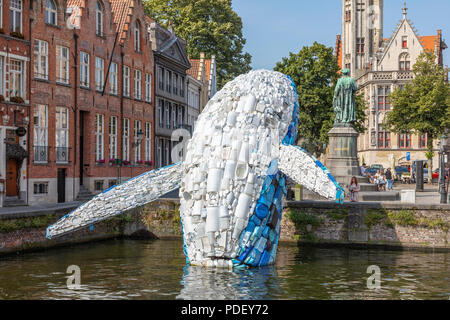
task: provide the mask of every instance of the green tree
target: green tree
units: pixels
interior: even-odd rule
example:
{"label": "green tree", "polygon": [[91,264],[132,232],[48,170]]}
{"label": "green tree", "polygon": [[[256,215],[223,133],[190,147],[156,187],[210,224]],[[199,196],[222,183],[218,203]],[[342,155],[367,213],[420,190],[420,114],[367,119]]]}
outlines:
{"label": "green tree", "polygon": [[[299,97],[300,111],[298,137],[302,142],[302,147],[318,156],[326,151],[324,147],[328,142],[328,133],[333,126],[335,115],[333,109],[334,84],[336,83],[339,77],[339,67],[332,48],[316,42],[311,46],[305,46],[297,54],[289,53],[289,57],[284,57],[281,62],[277,63],[274,70],[289,75],[294,81],[297,87],[297,92]],[[357,95],[356,100],[356,112],[357,120],[354,125],[356,130],[361,133],[365,131],[364,120],[365,122],[365,104],[364,100],[361,96]]]}
{"label": "green tree", "polygon": [[[413,68],[414,78],[412,82],[403,87],[399,87],[390,94],[389,98],[394,108],[387,115],[383,124],[385,128],[395,133],[415,133],[428,135],[427,149],[427,153],[429,173],[432,173],[433,140],[437,139],[444,133],[445,129],[450,127],[450,87],[445,81],[445,73],[442,67],[435,62],[436,58],[432,53],[424,52],[418,58]],[[429,181],[431,181],[431,174],[429,174]]]}
{"label": "green tree", "polygon": [[171,21],[174,29],[178,36],[179,36],[187,41],[187,50],[190,57],[197,58],[200,56],[200,52],[204,52],[208,58],[216,54],[217,68],[217,80],[219,89],[227,82],[240,74],[250,71],[251,55],[243,51],[246,41],[242,33],[242,20],[232,8],[232,0],[147,0],[143,2],[147,14],[160,24],[167,27]]}

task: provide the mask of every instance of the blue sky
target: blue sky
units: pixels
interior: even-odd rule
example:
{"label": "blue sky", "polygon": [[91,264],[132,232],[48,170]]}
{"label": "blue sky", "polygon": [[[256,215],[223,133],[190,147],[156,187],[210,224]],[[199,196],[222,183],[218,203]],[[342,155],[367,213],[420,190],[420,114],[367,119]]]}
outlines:
{"label": "blue sky", "polygon": [[[311,1],[301,0],[233,0],[233,8],[241,17],[243,21],[243,32],[247,42],[244,49],[252,55],[252,68],[257,69],[262,68],[271,69],[284,57],[288,56],[289,52],[297,53],[303,46],[310,45],[315,41],[334,48],[337,34],[341,34],[341,0],[315,0]],[[450,1],[446,0],[407,0],[408,17],[413,23],[421,36],[437,34],[437,29],[442,29],[444,39],[450,48]],[[384,37],[389,37],[402,17],[402,9],[404,0],[384,0]],[[450,64],[450,49],[444,50],[444,64]]]}

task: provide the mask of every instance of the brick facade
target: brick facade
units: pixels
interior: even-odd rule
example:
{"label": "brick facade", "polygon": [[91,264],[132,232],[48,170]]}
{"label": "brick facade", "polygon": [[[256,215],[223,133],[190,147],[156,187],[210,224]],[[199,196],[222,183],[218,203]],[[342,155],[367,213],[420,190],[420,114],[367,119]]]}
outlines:
{"label": "brick facade", "polygon": [[[28,204],[75,201],[81,188],[86,188],[94,194],[102,191],[113,185],[154,168],[155,129],[154,120],[154,60],[148,19],[145,15],[142,1],[120,0],[87,1],[81,0],[22,1],[16,0],[3,0],[3,34],[0,29],[0,56],[3,62],[1,92],[6,101],[0,102],[0,116],[10,115],[9,123],[0,118],[0,181],[5,192],[7,171],[6,146],[3,142],[8,133],[13,139],[16,128],[23,126],[27,129],[27,134],[14,141],[28,151],[28,158],[17,164],[17,196]],[[9,68],[13,58],[23,60],[22,93],[23,103],[10,103]],[[22,14],[21,34],[10,35],[9,24],[9,8],[12,1],[20,1]],[[0,185],[0,206],[7,195]]]}

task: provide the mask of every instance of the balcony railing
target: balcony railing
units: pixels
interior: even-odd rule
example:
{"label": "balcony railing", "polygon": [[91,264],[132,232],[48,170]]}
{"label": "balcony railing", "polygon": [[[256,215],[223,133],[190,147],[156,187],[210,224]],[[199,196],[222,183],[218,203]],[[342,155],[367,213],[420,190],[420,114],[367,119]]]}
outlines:
{"label": "balcony railing", "polygon": [[48,146],[34,146],[34,162],[39,163],[47,163],[48,161]]}
{"label": "balcony railing", "polygon": [[69,159],[69,148],[67,147],[57,147],[55,148],[56,154],[56,162],[59,163],[68,163]]}

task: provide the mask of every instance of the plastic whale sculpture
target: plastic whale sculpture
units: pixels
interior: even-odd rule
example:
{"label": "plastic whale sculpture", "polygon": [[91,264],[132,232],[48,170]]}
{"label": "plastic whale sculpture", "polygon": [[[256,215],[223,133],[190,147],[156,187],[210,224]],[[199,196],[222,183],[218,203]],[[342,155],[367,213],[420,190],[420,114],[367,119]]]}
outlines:
{"label": "plastic whale sculpture", "polygon": [[293,145],[296,139],[299,116],[299,105],[295,85],[289,77],[278,72],[257,70],[238,77],[224,86],[208,103],[198,118],[192,139],[188,142],[184,161],[146,173],[106,190],[47,228],[47,238],[65,234],[158,199],[162,195],[180,187],[180,209],[185,255],[189,264],[223,268],[270,265],[275,262],[284,202],[287,193],[286,176],[309,189],[329,199],[342,203],[344,198],[344,191],[324,166],[315,158],[304,150]]}

